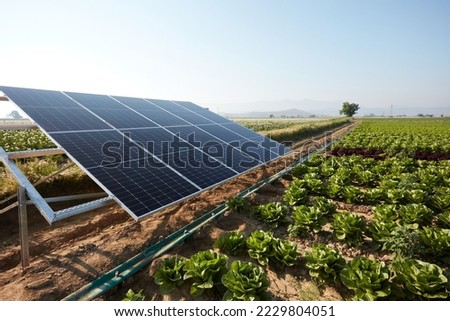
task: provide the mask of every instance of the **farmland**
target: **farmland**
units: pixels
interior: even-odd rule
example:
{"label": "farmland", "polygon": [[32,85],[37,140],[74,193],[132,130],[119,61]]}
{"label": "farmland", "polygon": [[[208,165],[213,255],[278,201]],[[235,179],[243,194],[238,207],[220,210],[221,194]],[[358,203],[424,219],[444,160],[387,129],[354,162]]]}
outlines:
{"label": "farmland", "polygon": [[236,120],[240,124],[280,142],[287,141],[293,141],[293,142],[308,138],[321,133],[325,131],[329,131],[339,127],[350,123],[350,119],[346,118],[328,119],[320,119],[308,120],[299,118],[301,119],[275,119],[253,120],[248,119]]}
{"label": "farmland", "polygon": [[[187,258],[182,250],[155,263],[150,273],[159,287],[146,289],[159,290],[167,298],[204,299],[212,295],[217,299],[264,299],[268,298],[320,300],[325,299],[381,300],[420,300],[447,299],[449,295],[448,281],[450,262],[450,162],[444,159],[436,160],[421,157],[427,154],[444,156],[447,151],[449,120],[372,120],[364,122],[327,153],[314,156],[294,169],[291,176],[247,199],[230,199],[227,221],[233,216],[247,223],[232,231],[210,230],[211,245]],[[197,278],[190,282],[193,263],[197,268],[194,275],[210,275],[209,281]],[[380,150],[377,159],[358,151],[369,149]],[[200,258],[202,263],[194,263]]]}
{"label": "farmland", "polygon": [[[145,298],[149,300],[211,299],[304,300],[418,300],[447,299],[449,294],[448,283],[450,247],[450,161],[443,158],[447,152],[450,120],[410,120],[385,119],[363,121],[325,153],[313,157],[277,182],[246,198],[233,197],[242,189],[281,169],[280,162],[246,175],[138,224],[130,220],[120,208],[114,207],[97,211],[97,216],[77,218],[46,232],[46,240],[34,248],[36,262],[27,276],[39,277],[46,286],[38,291],[26,290],[21,298],[58,299],[132,256],[144,246],[148,246],[221,203],[226,202],[230,208],[224,216],[205,228],[186,243],[178,246],[103,298],[108,300]],[[10,294],[16,283],[8,281],[19,269],[9,269],[5,254],[0,260],[4,278],[0,280]],[[13,254],[18,245],[14,240],[12,245],[4,244],[4,251]],[[54,276],[51,283],[45,278],[48,272]],[[25,281],[17,280],[16,287],[23,286]],[[44,238],[44,234],[36,234],[35,239]],[[40,255],[44,249],[52,255]],[[106,257],[101,253],[115,253]],[[135,244],[142,239],[144,244]]]}

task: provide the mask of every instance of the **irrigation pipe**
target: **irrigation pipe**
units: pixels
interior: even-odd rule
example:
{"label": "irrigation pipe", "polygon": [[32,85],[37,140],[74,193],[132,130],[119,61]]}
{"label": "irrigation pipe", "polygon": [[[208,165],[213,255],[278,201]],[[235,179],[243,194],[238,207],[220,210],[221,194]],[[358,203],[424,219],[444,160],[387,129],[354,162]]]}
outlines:
{"label": "irrigation pipe", "polygon": [[[149,247],[135,256],[106,273],[90,283],[62,299],[62,301],[80,301],[93,300],[121,283],[148,265],[151,261],[164,253],[191,236],[207,224],[217,218],[228,210],[225,203],[178,230],[162,240]],[[303,157],[293,164],[270,177],[240,192],[237,196],[244,198],[259,190],[266,185],[270,184],[280,179],[298,165],[306,161],[315,154],[320,153],[327,149],[333,142],[326,143],[323,147],[317,149]]]}

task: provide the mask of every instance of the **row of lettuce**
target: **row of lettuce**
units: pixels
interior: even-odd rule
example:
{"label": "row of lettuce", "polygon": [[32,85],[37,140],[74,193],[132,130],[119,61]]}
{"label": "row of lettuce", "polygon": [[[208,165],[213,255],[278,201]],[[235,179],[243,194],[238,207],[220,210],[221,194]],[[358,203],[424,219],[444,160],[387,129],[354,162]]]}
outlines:
{"label": "row of lettuce", "polygon": [[[294,179],[284,194],[282,202],[271,202],[250,207],[246,199],[236,198],[228,200],[228,207],[236,212],[250,212],[253,217],[265,223],[268,228],[286,227],[292,240],[284,240],[274,237],[272,233],[258,230],[247,237],[238,231],[225,235],[214,244],[223,254],[199,254],[203,259],[194,266],[201,268],[195,275],[208,276],[209,263],[205,256],[218,255],[224,258],[224,265],[221,269],[211,268],[215,271],[224,271],[213,277],[194,281],[191,288],[192,296],[202,292],[195,287],[218,289],[225,299],[254,300],[268,298],[266,291],[268,283],[261,270],[254,263],[264,267],[271,263],[286,268],[304,261],[310,275],[319,283],[342,284],[354,292],[354,299],[371,300],[380,298],[393,299],[444,299],[448,297],[448,272],[439,265],[450,263],[450,166],[448,162],[436,163],[406,159],[390,159],[380,162],[376,162],[356,156],[338,158],[322,156],[314,156],[303,165],[298,166],[293,172]],[[393,254],[395,259],[388,263],[359,256],[346,261],[338,250],[328,245],[320,243],[313,245],[312,249],[301,257],[297,250],[297,242],[318,233],[332,233],[335,240],[357,248],[368,244],[375,250]],[[174,262],[181,264],[179,259],[171,258],[162,264],[154,277],[163,293],[191,278],[187,272],[192,266],[182,269],[175,267]],[[378,204],[372,207],[369,220],[360,214],[337,209],[336,201],[365,204]],[[225,254],[234,257],[246,252],[255,263],[238,261],[230,266],[231,272],[227,271]],[[368,170],[370,166],[378,166],[379,172],[370,181],[362,182],[356,172]],[[343,190],[349,186],[355,187],[361,197],[355,199],[335,191],[335,183]],[[339,171],[342,167],[350,171],[344,180]],[[228,279],[230,275],[225,273],[231,273],[236,282],[231,285]],[[439,185],[430,184],[429,178],[439,181]],[[198,254],[186,261],[193,260],[198,260]],[[378,189],[377,193],[367,192],[371,189]],[[379,195],[375,200],[373,194]],[[401,194],[394,197],[390,194]],[[178,271],[174,277],[174,270]]]}
{"label": "row of lettuce", "polygon": [[[270,231],[257,230],[248,235],[238,232],[223,235],[214,245],[218,250],[202,251],[188,258],[172,257],[162,262],[155,275],[155,280],[164,294],[186,282],[190,282],[190,294],[195,297],[206,290],[221,294],[224,300],[261,300],[271,298],[267,292],[269,284],[264,272],[268,266],[280,267],[305,266],[311,278],[319,284],[343,286],[353,292],[353,298],[359,300],[394,299],[420,300],[435,299],[447,299],[449,295],[450,238],[450,161],[428,161],[411,158],[412,152],[426,148],[431,151],[448,151],[448,121],[386,120],[364,122],[340,143],[356,148],[376,148],[391,149],[383,160],[362,157],[358,155],[338,157],[317,154],[293,170],[291,182],[279,201],[250,206],[246,199],[234,198],[228,201],[228,206],[233,212],[250,213],[256,219],[263,222],[266,230],[272,229],[287,238],[277,237]],[[320,240],[302,254],[296,247],[305,240]],[[335,244],[344,243],[344,248],[360,249],[357,256],[344,255]],[[369,255],[361,248],[370,248],[375,255]],[[325,242],[330,234],[337,243]],[[357,208],[370,208],[368,212],[360,213]],[[343,210],[347,207],[355,211]]]}
{"label": "row of lettuce", "polygon": [[363,126],[356,127],[350,136],[346,137],[338,143],[334,145],[334,148],[363,148],[369,150],[382,150],[387,156],[408,157],[413,157],[419,152],[425,152],[432,153],[439,152],[450,153],[450,118],[432,119],[396,119],[381,119],[363,120]]}
{"label": "row of lettuce", "polygon": [[[295,243],[274,237],[272,233],[256,230],[247,238],[242,234],[237,232],[223,236],[215,246],[219,247],[220,253],[209,250],[199,252],[188,258],[173,256],[164,260],[159,266],[154,276],[155,282],[159,285],[161,293],[169,293],[186,282],[190,282],[190,293],[194,298],[207,291],[209,296],[219,293],[223,294],[223,300],[267,300],[271,298],[267,291],[269,282],[261,265],[273,264],[281,266],[291,266],[299,263],[300,258]],[[375,300],[380,298],[399,299],[446,299],[448,295],[448,281],[442,270],[438,265],[412,258],[398,257],[390,264],[361,256],[356,257],[346,262],[341,253],[332,247],[318,242],[305,256],[305,264],[309,271],[310,276],[320,283],[336,284],[341,283],[349,289],[354,291],[354,300]],[[258,263],[236,259],[231,262],[225,252],[234,255],[240,254],[247,249],[249,257],[255,259]]]}

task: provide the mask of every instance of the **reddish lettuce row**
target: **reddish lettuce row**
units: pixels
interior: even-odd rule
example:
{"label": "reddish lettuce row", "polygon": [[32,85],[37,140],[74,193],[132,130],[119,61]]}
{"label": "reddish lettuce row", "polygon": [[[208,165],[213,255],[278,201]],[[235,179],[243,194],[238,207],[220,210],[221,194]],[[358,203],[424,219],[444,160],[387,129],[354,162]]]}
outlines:
{"label": "reddish lettuce row", "polygon": [[382,160],[386,158],[385,153],[383,150],[379,149],[367,149],[360,147],[351,148],[343,147],[336,147],[338,148],[333,148],[330,153],[334,156],[347,156],[358,155],[362,156],[366,158],[372,158],[378,160]]}
{"label": "reddish lettuce row", "polygon": [[[382,160],[386,159],[386,152],[381,149],[367,149],[360,147],[353,148],[343,147],[337,147],[332,149],[330,153],[331,155],[340,157],[345,156],[359,155],[366,158],[372,158],[376,160]],[[450,153],[444,152],[439,152],[423,151],[416,151],[412,157],[414,159],[420,160],[435,161],[450,160]]]}

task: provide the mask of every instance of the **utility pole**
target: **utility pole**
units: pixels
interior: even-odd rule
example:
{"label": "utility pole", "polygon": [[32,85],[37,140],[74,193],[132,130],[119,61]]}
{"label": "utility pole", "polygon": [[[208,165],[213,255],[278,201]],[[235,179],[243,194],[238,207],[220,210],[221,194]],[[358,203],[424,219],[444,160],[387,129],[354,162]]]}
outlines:
{"label": "utility pole", "polygon": [[391,103],[390,110],[391,117],[393,117],[393,106]]}

